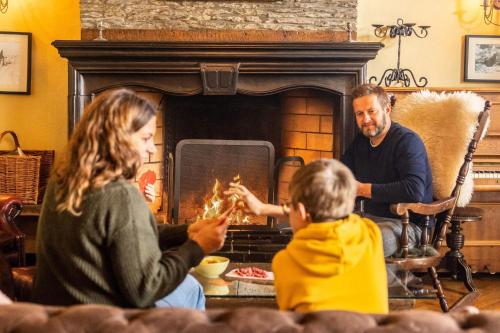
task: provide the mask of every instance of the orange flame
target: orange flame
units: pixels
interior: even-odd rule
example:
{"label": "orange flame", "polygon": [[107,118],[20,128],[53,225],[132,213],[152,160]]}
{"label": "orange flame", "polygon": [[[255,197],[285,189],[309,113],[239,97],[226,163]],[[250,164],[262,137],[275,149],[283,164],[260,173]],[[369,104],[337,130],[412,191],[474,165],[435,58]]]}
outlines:
{"label": "orange flame", "polygon": [[212,190],[213,196],[205,203],[204,208],[204,212],[202,218],[207,219],[218,217],[222,213],[223,199],[221,198],[222,188],[220,181],[216,179]]}
{"label": "orange flame", "polygon": [[[212,191],[213,195],[207,200],[205,202],[202,216],[198,215],[196,221],[204,219],[216,218],[222,214],[225,204],[223,197],[223,190],[221,182],[216,178]],[[230,206],[234,206],[237,208],[228,216],[229,223],[235,225],[250,224],[249,216],[243,211],[244,203],[236,193],[228,197],[227,200]],[[233,182],[240,184],[241,180],[239,174],[235,177],[233,177]]]}

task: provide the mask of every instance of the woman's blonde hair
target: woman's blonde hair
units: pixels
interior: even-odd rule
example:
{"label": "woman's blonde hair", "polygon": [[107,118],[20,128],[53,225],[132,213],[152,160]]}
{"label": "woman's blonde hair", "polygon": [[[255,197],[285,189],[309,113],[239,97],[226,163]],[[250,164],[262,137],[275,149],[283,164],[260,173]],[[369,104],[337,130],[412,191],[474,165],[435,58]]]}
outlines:
{"label": "woman's blonde hair", "polygon": [[324,221],[338,219],[346,216],[352,212],[354,208],[357,187],[354,176],[348,168],[338,160],[330,159],[322,159],[311,162],[300,169],[293,176],[289,186],[289,191],[291,202],[295,207],[300,202],[304,205],[307,212],[311,217],[312,221]]}
{"label": "woman's blonde hair", "polygon": [[56,190],[57,210],[61,212],[65,210],[75,215],[79,215],[83,198],[87,190],[101,187],[112,181],[119,179],[131,179],[135,176],[142,161],[139,153],[134,147],[131,135],[143,127],[157,114],[157,110],[145,99],[137,95],[132,91],[125,88],[103,92],[87,106],[70,139],[65,157],[57,165],[53,174],[57,185]]}

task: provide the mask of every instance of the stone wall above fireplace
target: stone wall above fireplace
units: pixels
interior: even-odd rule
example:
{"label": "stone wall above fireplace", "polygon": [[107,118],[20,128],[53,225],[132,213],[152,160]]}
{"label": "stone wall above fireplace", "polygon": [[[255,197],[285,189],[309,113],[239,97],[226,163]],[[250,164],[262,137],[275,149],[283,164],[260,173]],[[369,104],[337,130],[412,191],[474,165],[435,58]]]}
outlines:
{"label": "stone wall above fireplace", "polygon": [[113,0],[86,0],[80,2],[81,22],[82,28],[87,29],[96,28],[101,21],[107,29],[146,29],[157,30],[161,29],[190,31],[203,29],[220,30],[243,30],[308,31],[343,31],[347,22],[353,23],[353,29],[357,18],[357,1],[347,0],[256,0],[214,1],[136,0],[119,1]]}

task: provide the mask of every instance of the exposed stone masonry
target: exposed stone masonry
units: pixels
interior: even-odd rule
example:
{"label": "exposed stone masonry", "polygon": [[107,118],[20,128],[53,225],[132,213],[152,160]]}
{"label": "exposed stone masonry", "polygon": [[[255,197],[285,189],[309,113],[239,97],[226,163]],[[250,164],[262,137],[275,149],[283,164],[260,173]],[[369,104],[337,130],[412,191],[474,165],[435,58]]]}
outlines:
{"label": "exposed stone masonry", "polygon": [[242,1],[238,0],[228,1],[221,0],[211,1],[129,0],[80,0],[82,29],[95,29],[101,20],[107,29],[166,29],[191,31],[196,30],[267,30],[290,31],[344,31],[347,22],[351,22],[354,30],[357,17],[357,0],[278,0]]}

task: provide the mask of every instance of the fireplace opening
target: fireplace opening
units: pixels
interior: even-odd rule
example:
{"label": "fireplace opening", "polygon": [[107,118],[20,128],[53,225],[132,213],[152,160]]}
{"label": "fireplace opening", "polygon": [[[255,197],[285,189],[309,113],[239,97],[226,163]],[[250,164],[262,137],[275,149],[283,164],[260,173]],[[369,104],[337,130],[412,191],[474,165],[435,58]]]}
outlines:
{"label": "fireplace opening", "polygon": [[[276,165],[279,159],[285,157],[301,157],[306,163],[319,158],[331,158],[335,156],[334,141],[334,118],[339,109],[340,99],[336,94],[314,89],[294,89],[275,94],[263,96],[254,96],[238,94],[233,96],[176,96],[136,89],[140,93],[155,103],[156,107],[160,110],[156,141],[158,153],[140,170],[138,178],[148,170],[156,175],[157,192],[161,193],[152,209],[163,216],[164,223],[182,223],[193,220],[196,216],[174,215],[174,207],[180,196],[190,198],[201,193],[174,193],[175,180],[176,146],[183,140],[231,140],[266,141],[271,144],[275,152],[271,164]],[[261,196],[260,200],[278,203],[288,200],[288,184],[300,163],[287,162],[279,167],[279,173],[275,175],[275,196]],[[244,185],[252,187],[258,176],[245,175],[242,179]],[[203,184],[203,188],[212,187],[216,179],[209,179],[210,185]],[[207,156],[200,156],[198,162],[202,164],[207,160]],[[235,169],[236,174],[224,175],[225,182],[237,174]],[[212,193],[209,189],[202,198]]]}

